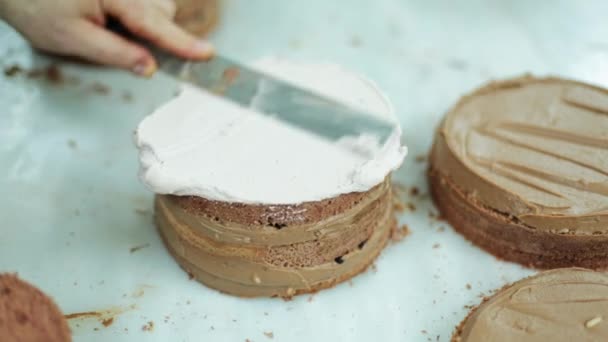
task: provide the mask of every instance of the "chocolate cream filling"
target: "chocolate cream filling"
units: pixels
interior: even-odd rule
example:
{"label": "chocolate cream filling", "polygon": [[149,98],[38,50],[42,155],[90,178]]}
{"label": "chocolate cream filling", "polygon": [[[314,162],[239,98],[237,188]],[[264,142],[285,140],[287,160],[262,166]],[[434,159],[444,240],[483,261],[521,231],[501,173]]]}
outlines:
{"label": "chocolate cream filling", "polygon": [[198,280],[221,291],[241,296],[278,296],[289,297],[300,292],[310,292],[329,286],[353,276],[366,268],[380,252],[386,243],[390,233],[395,224],[392,206],[392,193],[389,178],[385,182],[369,191],[355,204],[347,209],[316,222],[293,224],[281,229],[269,226],[254,227],[250,224],[231,222],[220,217],[212,218],[184,208],[174,196],[158,195],[156,199],[156,211],[158,227],[170,251],[179,263]]}
{"label": "chocolate cream filling", "polygon": [[517,79],[493,83],[463,98],[447,115],[439,130],[432,157],[432,167],[449,178],[466,192],[471,200],[516,219],[528,227],[553,233],[589,235],[608,233],[608,91],[584,83],[554,78],[536,79],[529,76]]}
{"label": "chocolate cream filling", "polygon": [[475,309],[459,329],[452,341],[473,342],[489,342],[512,341],[532,342],[551,341],[608,341],[608,274],[577,268],[547,271],[520,281],[504,289]]}

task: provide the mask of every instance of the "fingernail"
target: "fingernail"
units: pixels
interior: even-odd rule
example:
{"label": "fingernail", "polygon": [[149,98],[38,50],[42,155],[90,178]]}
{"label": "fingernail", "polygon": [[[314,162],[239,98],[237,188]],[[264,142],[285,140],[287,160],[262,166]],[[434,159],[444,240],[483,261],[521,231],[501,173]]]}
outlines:
{"label": "fingernail", "polygon": [[152,76],[155,72],[157,68],[156,64],[154,60],[148,60],[146,61],[142,61],[137,63],[132,69],[134,73],[139,75],[141,76],[148,77]]}
{"label": "fingernail", "polygon": [[194,50],[196,54],[201,56],[202,57],[209,58],[213,56],[215,50],[212,44],[209,42],[205,40],[201,40],[196,43],[194,47]]}

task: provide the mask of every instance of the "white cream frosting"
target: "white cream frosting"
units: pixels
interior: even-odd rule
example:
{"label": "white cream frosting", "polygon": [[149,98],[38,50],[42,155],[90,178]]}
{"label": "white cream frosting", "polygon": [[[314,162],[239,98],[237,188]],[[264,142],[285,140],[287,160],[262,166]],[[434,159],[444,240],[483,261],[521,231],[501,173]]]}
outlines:
{"label": "white cream frosting", "polygon": [[140,152],[140,177],[149,188],[158,194],[192,195],[220,201],[246,203],[273,204],[294,204],[325,199],[352,192],[365,191],[382,182],[389,173],[400,166],[408,150],[400,144],[401,131],[390,102],[372,82],[334,65],[297,63],[274,58],[265,58],[253,64],[257,69],[365,110],[395,122],[395,130],[384,146],[378,146],[375,140],[368,137],[346,137],[337,142],[331,142],[300,129],[184,84],[180,94],[156,110],[141,122],[136,133],[136,144]]}

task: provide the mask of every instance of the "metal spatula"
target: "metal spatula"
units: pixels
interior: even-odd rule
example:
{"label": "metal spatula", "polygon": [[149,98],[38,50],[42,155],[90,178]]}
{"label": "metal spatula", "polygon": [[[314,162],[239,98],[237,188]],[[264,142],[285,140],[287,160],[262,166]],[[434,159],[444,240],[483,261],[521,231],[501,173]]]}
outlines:
{"label": "metal spatula", "polygon": [[163,53],[156,53],[160,70],[189,83],[216,94],[245,107],[253,109],[263,114],[268,115],[333,141],[346,136],[368,135],[377,138],[379,144],[383,145],[394,129],[394,124],[380,119],[373,115],[350,107],[318,94],[314,93],[232,61],[224,57],[217,55],[208,61],[198,62],[188,61]]}

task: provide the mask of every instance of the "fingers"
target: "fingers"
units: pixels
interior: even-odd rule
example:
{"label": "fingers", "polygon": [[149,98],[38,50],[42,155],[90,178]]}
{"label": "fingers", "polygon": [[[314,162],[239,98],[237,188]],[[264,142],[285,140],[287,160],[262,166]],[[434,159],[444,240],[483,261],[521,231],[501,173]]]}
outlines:
{"label": "fingers", "polygon": [[160,9],[163,7],[151,6],[148,2],[140,0],[106,0],[104,3],[104,10],[116,17],[133,33],[140,36],[165,49],[182,57],[192,59],[207,59],[213,56],[213,48],[211,44],[207,42],[198,40],[193,36],[183,30],[173,22],[171,11]]}
{"label": "fingers", "polygon": [[91,61],[114,66],[130,70],[139,75],[144,76],[150,76],[155,72],[157,67],[154,59],[146,49],[119,36],[109,31],[102,27],[88,21],[82,20],[74,23],[73,34],[71,37],[66,37],[70,41],[66,47],[65,52],[71,55],[81,57]]}

